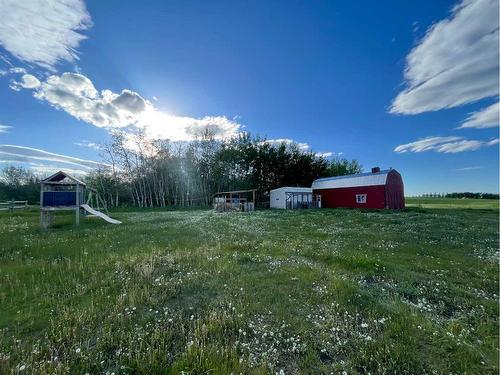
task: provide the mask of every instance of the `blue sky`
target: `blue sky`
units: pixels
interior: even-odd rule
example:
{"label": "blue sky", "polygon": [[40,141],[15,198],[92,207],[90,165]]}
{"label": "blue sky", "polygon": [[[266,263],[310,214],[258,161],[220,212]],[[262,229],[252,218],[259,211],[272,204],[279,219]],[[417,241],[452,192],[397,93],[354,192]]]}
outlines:
{"label": "blue sky", "polygon": [[68,0],[28,1],[0,0],[0,58],[0,165],[22,164],[42,173],[61,168],[76,171],[89,171],[99,159],[97,144],[108,141],[110,131],[143,129],[150,138],[192,139],[201,128],[212,127],[221,139],[245,130],[271,139],[289,139],[302,143],[306,150],[358,159],[368,171],[371,166],[394,167],[403,174],[407,194],[460,191],[498,192],[498,1],[489,0],[401,2],[253,1],[90,1]]}

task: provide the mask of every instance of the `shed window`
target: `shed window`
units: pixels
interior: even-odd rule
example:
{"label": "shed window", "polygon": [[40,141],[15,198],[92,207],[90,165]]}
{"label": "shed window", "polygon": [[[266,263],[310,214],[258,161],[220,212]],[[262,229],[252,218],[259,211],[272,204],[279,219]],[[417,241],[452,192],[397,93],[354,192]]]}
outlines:
{"label": "shed window", "polygon": [[368,194],[356,194],[356,203],[360,204],[364,204],[366,203],[367,195]]}

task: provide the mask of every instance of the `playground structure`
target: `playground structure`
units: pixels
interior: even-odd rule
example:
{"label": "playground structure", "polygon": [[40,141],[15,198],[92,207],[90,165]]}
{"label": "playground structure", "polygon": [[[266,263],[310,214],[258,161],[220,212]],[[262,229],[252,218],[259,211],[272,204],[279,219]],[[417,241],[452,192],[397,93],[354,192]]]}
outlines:
{"label": "playground structure", "polygon": [[213,203],[213,209],[219,212],[234,211],[242,211],[246,212],[255,210],[255,201],[256,189],[252,189],[250,190],[244,190],[223,192],[219,192],[214,194]]}
{"label": "playground structure", "polygon": [[[41,227],[45,229],[49,227],[53,222],[55,212],[65,210],[75,210],[75,223],[79,226],[81,212],[88,216],[97,216],[112,224],[121,224],[121,222],[111,218],[107,215],[99,211],[102,203],[102,208],[107,211],[105,206],[95,190],[86,186],[84,182],[62,171],[60,171],[41,181],[40,202],[41,215],[40,220]],[[96,206],[97,210],[91,207],[92,203]]]}

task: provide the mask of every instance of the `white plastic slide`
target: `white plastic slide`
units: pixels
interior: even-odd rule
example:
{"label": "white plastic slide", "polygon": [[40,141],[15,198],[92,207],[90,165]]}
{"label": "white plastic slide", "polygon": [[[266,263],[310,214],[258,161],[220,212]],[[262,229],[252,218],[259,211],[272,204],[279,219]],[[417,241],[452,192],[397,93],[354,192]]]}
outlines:
{"label": "white plastic slide", "polygon": [[94,209],[88,205],[86,204],[84,204],[80,207],[91,214],[101,218],[107,222],[113,224],[121,224],[122,222],[111,218],[105,214],[101,212]]}

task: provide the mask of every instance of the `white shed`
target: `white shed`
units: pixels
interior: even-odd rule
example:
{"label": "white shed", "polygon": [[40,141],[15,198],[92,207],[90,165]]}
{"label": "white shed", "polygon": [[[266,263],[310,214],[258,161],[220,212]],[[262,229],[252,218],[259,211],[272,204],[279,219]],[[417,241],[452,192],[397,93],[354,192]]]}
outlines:
{"label": "white shed", "polygon": [[314,196],[313,193],[312,188],[302,187],[282,187],[270,191],[270,208],[286,209],[307,208],[320,208],[320,200],[319,196]]}

